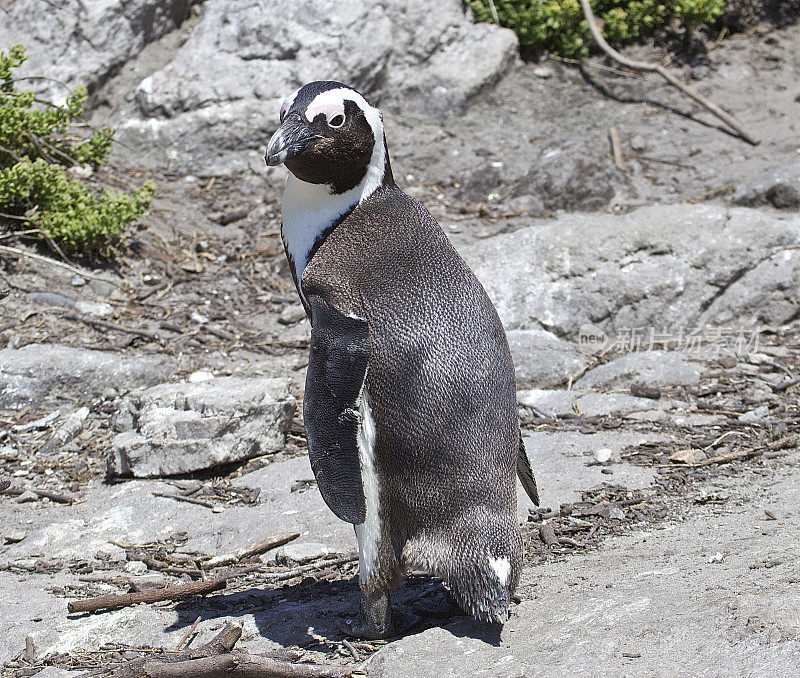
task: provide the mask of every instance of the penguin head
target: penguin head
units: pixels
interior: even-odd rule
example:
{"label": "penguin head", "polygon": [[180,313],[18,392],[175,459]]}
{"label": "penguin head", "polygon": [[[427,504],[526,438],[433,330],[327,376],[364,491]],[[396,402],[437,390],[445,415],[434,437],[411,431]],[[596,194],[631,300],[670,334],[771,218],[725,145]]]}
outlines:
{"label": "penguin head", "polygon": [[340,194],[366,183],[379,185],[387,178],[388,166],[381,111],[369,105],[362,95],[352,88],[335,81],[319,81],[306,84],[285,98],[280,109],[280,126],[270,139],[265,159],[268,165],[273,166],[283,163],[296,178],[311,184],[327,184],[332,194]]}

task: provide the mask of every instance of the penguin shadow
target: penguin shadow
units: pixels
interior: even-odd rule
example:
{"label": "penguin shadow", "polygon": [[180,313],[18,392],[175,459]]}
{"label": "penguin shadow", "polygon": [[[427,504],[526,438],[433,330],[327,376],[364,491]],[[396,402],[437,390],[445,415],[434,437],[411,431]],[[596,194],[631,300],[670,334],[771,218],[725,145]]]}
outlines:
{"label": "penguin shadow", "polygon": [[[667,103],[661,102],[644,95],[638,96],[623,92],[625,84],[617,88],[593,75],[582,65],[577,67],[585,82],[605,97],[621,103],[645,103],[684,118],[702,126],[722,132],[734,138],[739,138],[738,134],[723,125],[703,119],[687,111]],[[670,88],[665,81],[664,87]]]}
{"label": "penguin shadow", "polygon": [[[226,617],[241,618],[251,616],[260,636],[286,648],[295,647],[310,648],[328,654],[336,652],[336,642],[348,638],[346,628],[349,621],[358,620],[361,596],[357,576],[349,579],[325,580],[305,579],[296,584],[275,588],[255,588],[182,601],[176,605],[177,618],[166,631],[187,630],[199,616],[203,621]],[[406,578],[403,586],[392,593],[392,617],[396,635],[390,641],[421,632],[431,627],[446,626],[455,636],[477,638],[496,646],[500,643],[500,626],[480,623],[470,619],[457,607],[440,581],[425,576],[413,575]],[[319,636],[332,641],[332,646],[319,641]]]}

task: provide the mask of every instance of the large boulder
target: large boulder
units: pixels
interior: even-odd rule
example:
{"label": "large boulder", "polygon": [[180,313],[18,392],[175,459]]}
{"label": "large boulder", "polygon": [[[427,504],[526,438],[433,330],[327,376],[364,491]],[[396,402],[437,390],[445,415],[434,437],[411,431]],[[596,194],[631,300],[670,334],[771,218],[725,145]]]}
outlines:
{"label": "large boulder", "polygon": [[22,75],[46,77],[36,85],[58,99],[78,84],[85,84],[92,91],[99,87],[124,64],[139,53],[144,46],[180,25],[188,17],[191,0],[108,0],[89,2],[78,0],[15,0],[0,4],[0,52],[19,42],[27,48],[28,60],[20,69]]}
{"label": "large boulder", "polygon": [[646,343],[650,332],[690,330],[706,324],[727,324],[732,331],[742,326],[779,325],[797,317],[800,307],[800,216],[784,217],[751,209],[709,205],[655,205],[624,214],[565,214],[551,220],[511,219],[505,232],[460,248],[493,300],[507,330],[546,329],[561,339],[577,340],[582,325],[592,323],[611,335],[637,330]]}
{"label": "large boulder", "polygon": [[[86,3],[75,0],[15,0],[4,12],[0,28],[0,51],[19,41],[29,47],[30,59],[23,69],[23,75],[45,76],[34,84],[56,99],[82,81],[94,92],[119,72],[119,84],[109,88],[110,104],[117,109],[118,138],[127,144],[125,159],[132,163],[197,166],[230,170],[230,158],[219,152],[260,149],[275,129],[280,99],[310,80],[335,79],[360,89],[373,100],[391,100],[401,108],[437,112],[463,109],[470,98],[502,77],[516,58],[518,42],[513,32],[491,24],[475,24],[461,1],[389,0],[384,2],[316,0],[295,3],[276,0],[208,0],[200,5],[188,0],[108,0]],[[140,55],[142,48],[184,22],[193,3],[200,18],[181,27],[186,41],[168,40],[157,55]]]}
{"label": "large boulder", "polygon": [[176,383],[162,384],[132,395],[124,401],[115,419],[115,428],[120,432],[114,439],[107,461],[109,474],[119,476],[152,477],[176,475],[218,467],[282,449],[296,409],[296,401],[289,391],[291,381],[287,379],[224,377],[197,383]]}
{"label": "large boulder", "polygon": [[168,65],[144,79],[136,91],[134,112],[120,132],[122,139],[150,147],[155,141],[175,163],[182,163],[188,154],[210,162],[219,161],[219,149],[238,150],[263,146],[277,125],[277,112],[282,98],[307,81],[334,79],[355,87],[373,100],[390,99],[404,106],[436,112],[463,108],[470,97],[498,80],[512,64],[517,51],[517,38],[511,31],[487,24],[473,24],[459,0],[432,3],[425,0],[376,3],[358,0],[343,4],[328,0],[288,3],[277,0],[249,0],[233,4],[225,0],[209,0],[203,5],[201,21]]}

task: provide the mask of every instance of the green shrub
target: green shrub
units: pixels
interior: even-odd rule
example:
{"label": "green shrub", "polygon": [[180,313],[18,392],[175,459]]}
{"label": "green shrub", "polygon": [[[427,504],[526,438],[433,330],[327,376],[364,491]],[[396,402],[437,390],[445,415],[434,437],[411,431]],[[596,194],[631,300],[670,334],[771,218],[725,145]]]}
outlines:
{"label": "green shrub", "polygon": [[13,72],[26,58],[23,47],[17,44],[6,54],[0,51],[0,213],[0,225],[9,228],[37,228],[67,250],[94,253],[106,250],[113,237],[122,233],[127,225],[146,212],[154,194],[154,184],[149,181],[131,195],[111,190],[98,191],[67,172],[68,167],[97,167],[106,161],[112,149],[113,129],[107,128],[97,129],[88,139],[69,135],[69,126],[83,113],[87,90],[80,85],[62,106],[38,106],[33,92],[15,89]]}
{"label": "green shrub", "polygon": [[[494,4],[501,25],[515,31],[523,48],[532,51],[548,50],[562,56],[572,57],[585,55],[591,42],[588,26],[584,20],[579,0],[495,0]],[[609,42],[619,44],[635,41],[651,34],[658,28],[677,20],[681,25],[690,27],[711,22],[721,14],[726,0],[591,0],[592,8],[602,27],[603,34]],[[488,0],[466,0],[478,21],[493,22],[494,17]]]}

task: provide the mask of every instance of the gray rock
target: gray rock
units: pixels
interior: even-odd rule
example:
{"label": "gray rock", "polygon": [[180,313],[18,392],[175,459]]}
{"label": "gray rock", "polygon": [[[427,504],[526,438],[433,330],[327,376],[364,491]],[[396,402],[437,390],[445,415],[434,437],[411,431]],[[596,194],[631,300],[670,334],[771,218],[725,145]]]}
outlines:
{"label": "gray rock", "polygon": [[738,417],[738,421],[745,423],[756,423],[764,420],[768,416],[769,412],[768,406],[764,405],[744,413]]}
{"label": "gray rock", "polygon": [[574,408],[576,400],[579,394],[573,391],[561,390],[530,389],[518,391],[517,396],[518,402],[521,406],[529,408],[540,415],[551,417],[567,414],[575,414]]}
{"label": "gray rock", "polygon": [[27,533],[25,531],[17,530],[12,530],[3,534],[3,538],[5,543],[10,544],[15,544],[23,541],[27,537]]}
{"label": "gray rock", "polygon": [[278,319],[278,322],[285,325],[294,325],[306,318],[305,310],[301,303],[292,304],[283,309]]}
{"label": "gray rock", "polygon": [[131,429],[118,434],[114,439],[107,461],[109,474],[120,476],[154,477],[188,473],[240,461],[282,448],[296,408],[296,401],[289,391],[290,381],[286,379],[224,377],[196,383],[163,384],[149,389],[128,399],[121,408],[127,426],[128,413],[132,414]]}
{"label": "gray rock", "polygon": [[616,194],[615,186],[625,182],[625,177],[605,155],[593,156],[587,155],[585,147],[569,144],[556,144],[544,150],[539,158],[535,160],[527,174],[518,180],[512,193],[513,198],[531,196],[541,201],[543,209],[589,210],[601,208],[608,204]]}
{"label": "gray rock", "polygon": [[[589,393],[581,396],[577,400],[578,410],[585,416],[605,416],[619,414],[627,415],[631,413],[649,411],[655,409],[668,409],[685,404],[665,399],[657,401],[621,393]],[[644,364],[642,379],[652,378],[652,373],[649,364]]]}
{"label": "gray rock", "polygon": [[142,575],[148,571],[147,565],[142,561],[137,560],[133,560],[126,563],[124,570],[128,573],[136,575]]}
{"label": "gray rock", "polygon": [[[10,46],[19,43],[26,46],[28,59],[20,69],[20,75],[44,76],[63,82],[70,90],[79,84],[84,84],[92,91],[105,82],[120,66],[133,57],[147,44],[175,28],[188,16],[191,0],[111,0],[85,3],[80,0],[65,0],[55,3],[44,0],[17,0],[2,6],[3,20],[0,24],[0,45],[4,51]],[[49,96],[62,97],[67,93],[62,86],[52,80],[41,84]]]}
{"label": "gray rock", "polygon": [[278,553],[277,558],[279,562],[285,562],[288,564],[303,564],[324,557],[330,553],[329,548],[324,544],[316,542],[287,543]]}
{"label": "gray rock", "polygon": [[[405,678],[410,675],[419,678],[462,678],[466,676],[493,678],[520,678],[526,674],[522,663],[497,642],[492,642],[486,628],[473,621],[463,621],[444,628],[433,628],[404,638],[401,642],[390,644],[368,660],[366,667],[370,678]],[[442,654],[437,648],[447,647],[446,653]]]}
{"label": "gray rock", "polygon": [[[581,326],[590,323],[608,332],[611,338],[630,336],[631,329],[637,328],[646,349],[650,330],[690,331],[702,325],[730,323],[732,328],[763,323],[775,325],[790,321],[800,310],[800,257],[795,247],[800,243],[800,216],[778,216],[758,210],[708,205],[655,205],[624,214],[565,214],[550,221],[525,217],[508,219],[507,231],[460,249],[490,295],[508,331],[543,327],[562,339],[577,340]],[[468,221],[461,223],[465,230],[473,225]]]}
{"label": "gray rock", "polygon": [[[136,591],[141,591],[158,589],[162,589],[169,585],[170,582],[168,578],[163,575],[155,573],[144,574],[132,573],[137,575],[132,579],[132,583]],[[145,565],[145,572],[146,570],[146,565],[142,563],[140,564]],[[141,561],[132,561],[136,563]]]}
{"label": "gray rock", "polygon": [[32,491],[26,490],[19,495],[16,499],[16,502],[21,504],[24,503],[36,502],[39,498],[39,495]]}
{"label": "gray rock", "polygon": [[[609,362],[592,369],[582,376],[574,385],[580,389],[629,389],[632,384],[641,384],[651,387],[659,387],[669,385],[683,385],[696,383],[700,380],[701,368],[699,364],[691,362],[679,353],[667,351],[638,351],[623,355]],[[629,403],[642,401],[640,409],[652,409],[656,401],[619,395],[621,399],[630,399]]]}
{"label": "gray rock", "polygon": [[513,32],[488,24],[473,24],[458,0],[433,3],[418,0],[375,3],[359,0],[343,4],[325,0],[289,4],[275,0],[249,0],[232,4],[224,0],[210,0],[203,4],[201,20],[169,64],[144,79],[137,89],[129,119],[119,131],[120,138],[130,145],[143,144],[150,150],[154,144],[172,156],[158,154],[157,161],[191,163],[191,158],[199,158],[212,169],[220,162],[219,149],[236,150],[262,148],[276,127],[280,100],[301,85],[312,80],[337,79],[360,90],[374,100],[387,94],[399,107],[441,112],[462,109],[475,94],[499,80],[516,58],[518,42]]}
{"label": "gray rock", "polygon": [[800,207],[800,162],[760,173],[737,188],[731,199],[734,204],[744,206],[753,206],[765,204],[770,204],[776,208],[789,209]]}
{"label": "gray rock", "polygon": [[646,150],[648,146],[647,142],[644,137],[636,133],[630,140],[630,146],[632,150],[640,152]]}
{"label": "gray rock", "polygon": [[30,344],[18,349],[0,349],[0,407],[19,408],[39,402],[47,396],[58,398],[64,397],[75,403],[85,402],[97,396],[109,386],[123,391],[139,386],[148,386],[162,381],[176,371],[177,363],[173,357],[165,355],[153,355],[125,356],[115,353],[75,348],[54,344]]}
{"label": "gray rock", "polygon": [[587,363],[586,358],[578,352],[577,345],[560,339],[553,334],[538,328],[527,330],[511,330],[506,333],[514,363],[518,388],[529,388],[534,387],[545,388],[555,386],[565,382],[572,376],[584,368]]}

